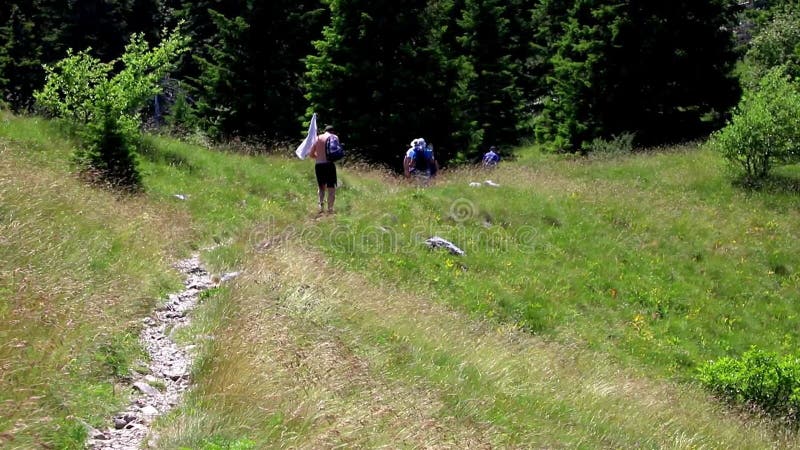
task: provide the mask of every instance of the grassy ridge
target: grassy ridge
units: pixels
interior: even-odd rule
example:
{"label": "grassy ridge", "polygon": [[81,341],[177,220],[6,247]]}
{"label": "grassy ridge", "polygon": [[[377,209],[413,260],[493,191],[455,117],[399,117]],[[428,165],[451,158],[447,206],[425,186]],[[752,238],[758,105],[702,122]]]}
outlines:
{"label": "grassy ridge", "polygon": [[[243,435],[259,446],[377,445],[401,442],[412,447],[430,445],[586,445],[592,447],[651,445],[671,447],[796,446],[795,438],[756,420],[747,428],[712,405],[702,393],[652,380],[664,375],[689,379],[697,363],[758,344],[788,351],[797,331],[791,321],[796,278],[787,267],[794,267],[795,195],[741,193],[730,186],[715,155],[695,147],[610,161],[573,161],[525,154],[520,163],[491,173],[462,171],[447,175],[437,186],[421,190],[376,171],[344,171],[338,216],[315,216],[312,187],[290,186],[298,201],[263,218],[253,233],[240,236],[218,262],[228,268],[244,266],[252,272],[213,302],[211,323],[227,323],[199,370],[200,388],[184,410],[165,425],[168,430],[164,446],[199,447],[211,435],[233,444]],[[548,348],[549,358],[526,350],[504,357],[501,345],[480,346],[486,334],[460,336],[460,330],[476,326],[487,317],[507,342],[519,340],[520,329],[547,337],[526,346]],[[452,239],[469,252],[463,259],[428,251],[421,242],[434,233]],[[419,320],[415,308],[428,312],[432,302],[454,305],[473,318]],[[730,302],[761,290],[770,285],[777,301],[758,304]],[[762,248],[783,252],[786,271],[773,271]],[[467,183],[492,177],[502,188],[470,188]],[[742,226],[773,223],[767,233],[751,235]],[[271,161],[308,174],[311,169],[289,162]],[[580,363],[551,356],[575,352]],[[619,363],[596,363],[609,355]],[[727,248],[736,239],[748,247]],[[545,376],[530,365],[547,367]],[[247,257],[227,262],[235,253]],[[374,405],[373,397],[390,406]]]}
{"label": "grassy ridge", "polygon": [[64,169],[69,143],[49,124],[3,116],[0,128],[0,368],[0,448],[32,448],[49,445],[61,448],[81,448],[86,433],[81,420],[99,427],[128,395],[114,386],[117,378],[127,375],[129,367],[142,356],[138,343],[138,321],[144,317],[163,293],[180,285],[168,265],[175,256],[187,216],[169,207],[156,208],[143,198],[118,198],[110,193],[85,187]]}
{"label": "grassy ridge", "polygon": [[[694,388],[652,379],[612,363],[595,352],[542,339],[511,326],[476,320],[431,301],[429,296],[342,271],[319,253],[298,246],[298,242],[285,242],[247,254],[248,273],[203,306],[205,316],[227,325],[217,334],[196,374],[199,384],[186,405],[163,424],[162,448],[202,448],[213,435],[217,442],[247,444],[249,448],[409,447],[482,448],[495,446],[517,448],[561,447],[606,448],[660,447],[673,448],[741,448],[796,447],[799,443],[791,433],[782,434],[756,419],[746,425]],[[209,332],[208,325],[198,324],[197,333]]]}
{"label": "grassy ridge", "polygon": [[[784,353],[797,347],[798,195],[782,191],[747,193],[731,187],[716,156],[697,146],[611,160],[576,160],[523,152],[518,161],[491,172],[463,170],[446,173],[434,186],[421,190],[373,168],[344,168],[336,216],[316,216],[313,172],[309,162],[211,151],[159,137],[149,137],[141,160],[146,194],[122,199],[81,185],[64,173],[70,145],[49,123],[5,117],[1,128],[3,238],[0,263],[4,275],[24,268],[40,277],[27,284],[49,293],[44,303],[12,277],[0,286],[0,332],[4,342],[43,342],[41,348],[65,347],[76,368],[11,345],[0,346],[2,372],[25,375],[0,378],[0,392],[13,392],[14,417],[0,414],[0,436],[15,436],[15,443],[80,441],[73,416],[98,421],[122,399],[112,391],[115,378],[136,356],[135,323],[173,281],[166,263],[187,248],[214,241],[225,245],[203,256],[215,270],[244,270],[244,277],[206,297],[187,337],[203,336],[203,356],[194,374],[197,386],[182,409],[159,423],[162,448],[227,448],[359,446],[458,447],[499,446],[729,448],[798,447],[796,435],[764,420],[733,416],[687,382],[699,362],[729,354],[736,355],[753,344]],[[41,304],[52,304],[60,328],[39,328],[39,338],[22,335],[17,323],[40,323]],[[84,400],[69,404],[54,394],[24,391],[35,375],[42,385],[57,382]],[[422,242],[435,233],[466,249],[465,258],[427,250]],[[489,178],[501,184],[500,188],[468,186]],[[46,414],[57,424],[39,427],[35,421]],[[8,210],[28,226],[14,228]],[[109,358],[107,349],[126,349]],[[124,293],[109,301],[108,292]]]}
{"label": "grassy ridge", "polygon": [[[704,149],[687,149],[610,161],[577,161],[535,157],[491,173],[458,172],[436,188],[390,194],[382,191],[360,197],[352,212],[323,227],[323,248],[346,267],[364,271],[378,278],[398,281],[407,288],[429,293],[471,311],[567,342],[576,341],[635,364],[643,363],[662,374],[689,376],[697,363],[726,354],[739,354],[753,344],[783,352],[794,350],[798,342],[796,291],[800,291],[800,244],[797,240],[800,197],[791,193],[747,193],[732,188],[717,157]],[[467,251],[467,257],[456,258],[427,251],[420,241],[434,234],[450,239]],[[501,184],[502,188],[470,188],[467,183],[490,178]]]}

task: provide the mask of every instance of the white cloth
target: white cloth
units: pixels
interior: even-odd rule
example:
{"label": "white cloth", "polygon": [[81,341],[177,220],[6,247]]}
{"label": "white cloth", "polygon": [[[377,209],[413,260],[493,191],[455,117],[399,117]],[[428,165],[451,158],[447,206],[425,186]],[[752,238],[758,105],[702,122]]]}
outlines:
{"label": "white cloth", "polygon": [[317,137],[317,127],[316,120],[317,116],[315,112],[312,116],[309,127],[307,136],[297,149],[295,153],[301,159],[305,159],[309,155]]}

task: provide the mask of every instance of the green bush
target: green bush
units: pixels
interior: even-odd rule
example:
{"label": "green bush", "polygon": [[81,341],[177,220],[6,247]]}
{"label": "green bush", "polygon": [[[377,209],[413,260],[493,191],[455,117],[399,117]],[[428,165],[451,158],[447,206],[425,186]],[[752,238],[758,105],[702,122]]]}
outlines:
{"label": "green bush", "polygon": [[134,187],[139,185],[141,180],[138,170],[137,153],[139,134],[138,123],[129,117],[117,115],[104,104],[103,109],[94,112],[95,118],[87,125],[82,134],[84,147],[77,149],[75,155],[79,165],[97,173],[103,179],[117,186],[128,187]]}
{"label": "green bush", "polygon": [[[67,120],[78,128],[79,135],[83,138],[83,147],[76,152],[76,159],[87,172],[97,174],[106,181],[127,187],[136,187],[139,183],[136,153],[140,140],[140,111],[149,99],[160,91],[159,81],[174,67],[178,57],[186,48],[186,41],[176,29],[159,45],[151,49],[142,35],[133,35],[120,60],[104,63],[89,55],[89,50],[76,53],[69,52],[67,57],[52,66],[46,66],[47,80],[43,89],[34,94],[39,108],[53,116]],[[114,71],[121,62],[121,70]]]}
{"label": "green bush", "polygon": [[775,17],[755,37],[750,44],[744,60],[745,66],[743,80],[745,84],[751,86],[757,84],[758,80],[772,69],[779,66],[785,66],[788,73],[794,77],[800,76],[800,5],[788,3],[777,11]]}
{"label": "green bush", "polygon": [[754,347],[742,355],[740,359],[726,357],[706,364],[700,368],[698,378],[704,386],[716,394],[734,403],[755,405],[770,413],[786,415],[796,420],[800,409],[800,355],[793,355],[780,358],[774,353],[764,351]]}
{"label": "green bush", "polygon": [[612,135],[610,139],[595,138],[594,140],[587,144],[587,148],[590,153],[595,156],[614,156],[626,154],[630,154],[633,150],[633,146],[635,135],[634,133],[624,132],[617,135]]}
{"label": "green bush", "polygon": [[800,129],[797,125],[797,121],[800,116],[800,91],[796,85],[792,83],[781,66],[770,71],[759,83],[758,88],[747,91],[734,111],[732,118],[726,127],[712,135],[711,145],[725,157],[733,166],[741,171],[746,181],[753,182],[766,178],[775,165],[795,163],[800,159]]}

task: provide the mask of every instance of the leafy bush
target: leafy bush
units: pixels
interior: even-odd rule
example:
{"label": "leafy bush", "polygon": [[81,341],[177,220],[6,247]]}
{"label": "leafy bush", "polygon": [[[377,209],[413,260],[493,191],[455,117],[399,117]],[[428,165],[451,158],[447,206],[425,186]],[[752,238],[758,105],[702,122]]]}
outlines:
{"label": "leafy bush", "polygon": [[698,379],[709,389],[716,394],[734,403],[745,403],[755,405],[770,413],[783,414],[797,420],[800,409],[800,354],[780,358],[774,353],[764,351],[753,347],[742,355],[741,360],[727,357],[706,364],[700,368]]}
{"label": "leafy bush", "polygon": [[588,144],[587,148],[594,156],[612,156],[632,153],[635,134],[633,133],[624,132],[618,135],[612,135],[610,139],[596,138]]}
{"label": "leafy bush", "polygon": [[726,127],[712,135],[711,145],[718,151],[735,167],[742,171],[746,181],[751,182],[760,180],[768,176],[772,167],[777,164],[787,164],[797,162],[800,158],[800,130],[795,123],[800,115],[800,89],[792,83],[781,66],[770,71],[759,83],[757,88],[746,92],[733,114],[732,118]]}
{"label": "leafy bush", "polygon": [[189,100],[185,91],[179,90],[175,96],[174,102],[171,106],[165,119],[171,130],[176,133],[182,135],[188,134],[189,130],[195,129],[198,122],[195,112]]}
{"label": "leafy bush", "polygon": [[772,21],[765,26],[751,42],[745,58],[746,67],[744,74],[744,83],[749,85],[757,84],[758,80],[775,67],[783,65],[791,76],[796,77],[800,76],[800,6],[793,3],[788,3],[777,11]]}
{"label": "leafy bush", "polygon": [[76,150],[75,158],[82,167],[86,167],[100,175],[100,177],[119,186],[133,187],[140,185],[140,176],[137,169],[137,152],[139,124],[135,119],[122,115],[116,115],[107,105],[103,105],[103,110],[94,111],[93,120],[88,123],[82,134],[84,147]]}
{"label": "leafy bush", "polygon": [[[140,140],[140,111],[149,99],[160,91],[159,81],[175,66],[177,58],[186,48],[186,41],[176,29],[159,45],[151,49],[142,35],[133,35],[120,60],[104,63],[89,55],[89,49],[74,54],[70,51],[67,57],[52,66],[46,66],[47,80],[43,89],[34,94],[39,108],[53,116],[65,119],[76,126],[83,139],[83,148],[77,151],[76,159],[89,173],[96,173],[111,183],[133,188],[140,182],[136,164],[136,150]],[[121,63],[122,68],[118,71],[113,70]]]}

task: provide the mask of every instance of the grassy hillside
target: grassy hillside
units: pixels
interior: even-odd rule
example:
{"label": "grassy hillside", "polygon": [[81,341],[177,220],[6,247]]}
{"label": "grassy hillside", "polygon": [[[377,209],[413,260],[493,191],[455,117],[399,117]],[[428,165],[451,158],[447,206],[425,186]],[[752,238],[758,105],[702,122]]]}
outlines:
{"label": "grassy hillside", "polygon": [[169,264],[185,246],[187,214],[171,206],[155,205],[146,198],[120,197],[101,190],[87,188],[66,171],[65,161],[71,145],[48,123],[3,116],[0,125],[0,448],[35,448],[51,445],[60,448],[80,448],[85,434],[81,419],[97,426],[124,402],[125,395],[114,384],[142,354],[138,346],[138,322],[147,315],[160,295],[180,285],[178,277],[169,270]]}
{"label": "grassy hillside", "polygon": [[[203,335],[203,356],[195,370],[196,387],[181,409],[158,422],[162,448],[363,447],[578,447],[763,448],[800,446],[794,433],[766,419],[726,409],[691,382],[697,364],[726,355],[737,355],[753,344],[785,354],[798,347],[798,195],[788,190],[745,192],[731,186],[716,155],[695,146],[613,159],[590,160],[538,155],[533,149],[494,171],[447,170],[434,186],[423,189],[371,168],[345,167],[335,216],[316,215],[312,164],[280,157],[244,156],[151,137],[142,159],[145,194],[125,198],[85,186],[66,173],[71,144],[48,122],[4,116],[0,125],[0,273],[0,444],[19,449],[46,442],[63,448],[80,441],[80,419],[97,425],[125,398],[113,385],[140,356],[134,344],[138,321],[177,282],[168,262],[213,240],[225,245],[202,256],[216,270],[244,270],[244,276],[206,298],[186,339]],[[464,258],[426,249],[422,242],[433,234],[449,239],[466,251]],[[469,187],[490,178],[501,186]]]}

